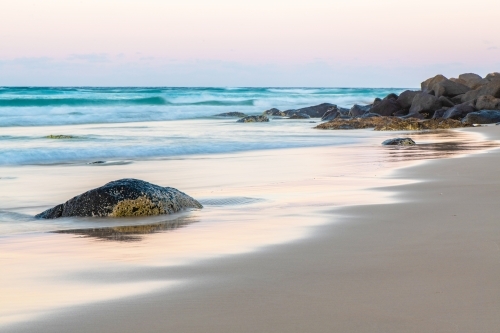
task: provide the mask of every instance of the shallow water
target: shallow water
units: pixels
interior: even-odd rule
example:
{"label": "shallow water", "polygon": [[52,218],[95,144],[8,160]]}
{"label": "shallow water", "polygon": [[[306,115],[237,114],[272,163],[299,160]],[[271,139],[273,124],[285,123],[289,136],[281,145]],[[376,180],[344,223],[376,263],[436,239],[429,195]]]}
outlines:
{"label": "shallow water", "polygon": [[[237,118],[213,118],[217,114],[236,111],[252,114],[260,114],[265,110],[275,107],[285,110],[325,103],[332,103],[347,107],[355,103],[368,104],[376,97],[383,97],[390,93],[403,91],[398,89],[301,88],[293,89],[269,88],[5,88],[0,88],[0,165],[52,164],[57,163],[88,163],[99,161],[156,158],[202,154],[226,153],[257,150],[353,143],[358,142],[357,138],[341,135],[325,143],[325,133],[309,131],[314,123],[274,119],[269,123],[248,125],[235,123]],[[310,119],[315,123],[319,119]]]}
{"label": "shallow water", "polygon": [[[157,94],[172,93],[167,89],[138,89],[134,90],[73,88],[63,89],[30,88],[14,90],[4,89],[0,93],[0,204],[0,307],[0,326],[27,320],[76,305],[108,300],[178,286],[191,281],[178,281],[173,277],[154,279],[140,273],[152,267],[194,264],[202,260],[263,250],[268,246],[299,240],[311,234],[314,226],[332,222],[331,211],[338,206],[392,202],[396,200],[390,192],[375,189],[408,182],[388,177],[394,168],[428,159],[457,156],[497,145],[467,132],[449,131],[415,133],[374,132],[367,130],[337,131],[314,130],[310,120],[273,119],[269,124],[240,124],[231,119],[207,117],[212,114],[230,111],[260,112],[269,107],[305,106],[325,102],[340,103],[341,99],[360,103],[373,90],[297,89],[201,89],[196,94],[184,92],[164,103],[153,99]],[[110,218],[65,218],[53,220],[34,219],[34,215],[85,191],[119,178],[137,178],[160,185],[175,187],[199,200],[205,208],[167,216],[116,219]],[[415,147],[386,147],[379,144],[386,139],[403,135],[412,137],[420,144]],[[49,139],[48,135],[69,135],[73,138]],[[376,94],[385,95],[389,91],[377,90]],[[250,98],[252,94],[268,96]],[[97,102],[102,98],[113,102]],[[28,100],[48,99],[41,102]]]}
{"label": "shallow water", "polygon": [[[420,134],[417,141],[423,146],[406,148],[381,146],[380,142],[395,133],[368,132],[373,134],[372,139],[356,145],[275,150],[150,161],[138,161],[128,164],[99,167],[83,164],[42,165],[0,168],[15,176],[2,183],[0,225],[0,266],[9,268],[0,277],[0,325],[8,325],[46,315],[73,306],[172,288],[192,281],[178,281],[173,277],[152,280],[140,272],[155,267],[191,265],[202,260],[263,250],[268,246],[302,239],[313,232],[314,226],[333,222],[331,216],[332,208],[348,205],[386,203],[398,201],[390,192],[375,189],[411,182],[388,177],[395,167],[408,165],[422,159],[464,154],[474,146],[476,150],[490,146],[469,133],[457,132],[450,136],[447,132]],[[201,210],[195,210],[169,216],[119,219],[105,218],[67,218],[52,220],[34,220],[32,216],[50,206],[62,202],[83,191],[111,180],[133,176],[158,184],[178,187],[199,200],[206,206]],[[447,142],[453,142],[451,151],[446,150]]]}

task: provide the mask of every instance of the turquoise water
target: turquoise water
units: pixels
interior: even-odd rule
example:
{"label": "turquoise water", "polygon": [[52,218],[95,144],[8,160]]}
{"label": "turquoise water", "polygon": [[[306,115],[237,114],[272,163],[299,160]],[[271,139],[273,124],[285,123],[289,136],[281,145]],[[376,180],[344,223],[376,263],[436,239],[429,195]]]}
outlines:
{"label": "turquoise water", "polygon": [[[357,143],[358,137],[323,133],[311,129],[314,125],[309,121],[273,120],[265,124],[237,124],[234,118],[218,118],[213,116],[224,112],[239,111],[253,116],[273,107],[283,110],[292,109],[324,103],[333,103],[343,107],[349,107],[356,103],[369,105],[375,97],[383,97],[392,92],[399,93],[402,89],[301,88],[139,88],[37,87],[0,87],[0,165],[17,165],[67,163],[90,163],[96,160],[127,160],[157,158],[198,154],[228,153],[253,150]],[[47,139],[48,135],[69,135],[71,139]]]}

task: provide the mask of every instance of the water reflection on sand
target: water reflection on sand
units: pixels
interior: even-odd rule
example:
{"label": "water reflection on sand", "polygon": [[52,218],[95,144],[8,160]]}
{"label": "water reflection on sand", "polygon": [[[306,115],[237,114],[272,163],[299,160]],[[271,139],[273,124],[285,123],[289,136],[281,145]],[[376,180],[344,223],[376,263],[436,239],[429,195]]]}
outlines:
{"label": "water reflection on sand", "polygon": [[[329,147],[267,151],[256,151],[248,153],[151,161],[136,161],[132,164],[116,165],[100,168],[85,165],[33,166],[5,170],[16,178],[4,184],[3,191],[17,195],[5,196],[3,203],[13,212],[29,216],[86,190],[103,184],[109,180],[128,177],[140,178],[157,184],[179,188],[198,199],[205,205],[204,209],[166,217],[130,219],[63,219],[48,221],[18,221],[29,227],[36,223],[44,223],[42,230],[50,233],[22,233],[0,236],[0,267],[9,267],[0,274],[0,323],[26,319],[42,311],[153,290],[165,285],[156,285],[145,276],[140,281],[132,280],[119,284],[99,279],[99,273],[106,271],[111,276],[127,277],[126,272],[139,272],[149,267],[181,265],[189,265],[201,260],[265,249],[265,246],[301,239],[312,232],[312,226],[332,222],[331,208],[347,205],[372,204],[396,201],[392,193],[373,189],[407,183],[412,181],[385,177],[396,167],[410,165],[414,161],[464,155],[473,151],[497,146],[496,142],[481,141],[479,136],[459,131],[441,131],[417,133],[376,133],[369,144],[345,147]],[[399,136],[411,136],[419,145],[412,147],[391,147],[379,145],[383,140]]]}

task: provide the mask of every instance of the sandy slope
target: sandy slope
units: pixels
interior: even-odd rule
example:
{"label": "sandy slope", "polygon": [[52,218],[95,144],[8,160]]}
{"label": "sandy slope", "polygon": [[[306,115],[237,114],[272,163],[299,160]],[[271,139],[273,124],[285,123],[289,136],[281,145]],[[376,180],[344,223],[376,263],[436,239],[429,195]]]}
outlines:
{"label": "sandy slope", "polygon": [[[500,149],[467,157],[433,161],[397,171],[393,177],[418,179],[422,182],[383,189],[397,192],[400,203],[385,205],[354,206],[331,211],[335,223],[317,227],[315,237],[284,245],[271,246],[254,253],[210,260],[186,267],[148,268],[138,274],[154,279],[188,279],[194,283],[169,291],[76,308],[33,322],[11,327],[10,332],[289,332],[500,332],[500,223],[496,212],[500,205]],[[496,139],[500,138],[500,127],[471,129],[483,132]]]}

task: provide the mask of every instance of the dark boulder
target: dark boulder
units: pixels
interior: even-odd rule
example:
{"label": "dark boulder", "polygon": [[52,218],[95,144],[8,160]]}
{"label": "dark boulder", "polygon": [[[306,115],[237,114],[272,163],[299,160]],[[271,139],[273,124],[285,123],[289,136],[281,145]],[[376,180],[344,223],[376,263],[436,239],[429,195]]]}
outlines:
{"label": "dark boulder", "polygon": [[343,116],[342,115],[337,107],[333,107],[330,109],[322,116],[321,121],[329,121],[341,116]]}
{"label": "dark boulder", "polygon": [[443,107],[451,107],[455,106],[455,103],[454,103],[449,99],[444,96],[441,96],[440,95],[439,100],[441,103]]}
{"label": "dark boulder", "polygon": [[410,138],[392,138],[394,139],[389,139],[382,142],[382,145],[391,145],[406,146],[415,145],[416,143]]}
{"label": "dark boulder", "polygon": [[391,99],[396,100],[398,99],[398,95],[394,93],[390,93],[392,94],[388,94],[384,99],[384,100]]}
{"label": "dark boulder", "polygon": [[383,116],[391,116],[396,112],[400,111],[402,108],[400,104],[398,103],[396,99],[385,99],[378,102],[374,103],[371,109],[370,110],[371,113],[375,113],[380,115]]}
{"label": "dark boulder", "polygon": [[227,113],[223,113],[215,115],[215,116],[220,117],[237,117],[241,118],[246,116],[246,114],[239,112],[225,112]]}
{"label": "dark boulder", "polygon": [[467,85],[465,80],[458,78],[451,78],[448,80],[452,80],[451,81],[465,85]]}
{"label": "dark boulder", "polygon": [[482,110],[480,111],[468,113],[462,121],[465,124],[487,124],[500,122],[500,111],[496,110]]}
{"label": "dark boulder", "polygon": [[82,217],[110,217],[143,216],[167,214],[178,212],[185,209],[194,208],[203,208],[200,203],[186,194],[176,189],[168,187],[163,187],[139,180],[135,179],[123,179],[110,182],[101,187],[88,191],[69,200],[63,204],[58,205],[37,215],[36,218],[54,219],[54,218],[75,216]]}
{"label": "dark boulder", "polygon": [[441,75],[435,75],[437,76],[428,79],[421,83],[421,88],[422,92],[424,92],[429,93],[432,89],[433,91],[433,86],[438,83],[443,81],[448,80],[445,76]]}
{"label": "dark boulder", "polygon": [[349,117],[349,113],[350,109],[345,108],[341,107],[337,107],[338,112],[343,116],[345,116]]}
{"label": "dark boulder", "polygon": [[474,90],[472,90],[464,94],[462,98],[462,102],[466,102],[478,99],[480,96],[489,95],[490,95],[496,98],[500,98],[500,80],[492,80],[492,81],[485,85],[481,86],[478,88]]}
{"label": "dark boulder", "polygon": [[464,94],[471,90],[472,89],[467,86],[450,80],[444,80],[437,83],[432,86],[432,90],[434,90],[435,94],[436,97],[445,96],[449,97],[453,97],[459,95]]}
{"label": "dark boulder", "polygon": [[286,116],[285,112],[283,112],[276,108],[272,108],[272,109],[267,110],[263,112],[263,115],[268,116]]}
{"label": "dark boulder", "polygon": [[243,123],[260,122],[269,122],[269,118],[267,116],[263,115],[258,115],[260,116],[247,116],[236,121],[239,122]]}
{"label": "dark boulder", "polygon": [[476,109],[481,110],[500,110],[500,98],[496,98],[490,95],[483,95],[485,96],[480,96],[477,100],[475,104]]}
{"label": "dark boulder", "polygon": [[409,114],[424,113],[432,113],[442,107],[442,105],[438,98],[435,96],[423,92],[416,95],[415,96],[412,102],[412,106],[411,106]]}
{"label": "dark boulder", "polygon": [[440,109],[435,111],[431,119],[436,119],[443,118],[444,115],[449,108],[447,107]]}
{"label": "dark boulder", "polygon": [[490,73],[484,78],[489,81],[500,80],[500,73],[498,72],[492,72],[494,73]]}
{"label": "dark boulder", "polygon": [[397,117],[401,117],[406,116],[408,115],[409,111],[408,109],[403,109],[399,111],[398,111],[393,114],[393,116]]}
{"label": "dark boulder", "polygon": [[290,116],[294,113],[299,113],[308,115],[313,118],[321,118],[329,109],[333,107],[337,107],[336,105],[328,103],[323,103],[321,104],[309,107],[293,110],[286,111],[287,115]]}
{"label": "dark boulder", "polygon": [[301,113],[296,113],[292,114],[289,118],[290,119],[310,119],[311,117],[309,115]]}
{"label": "dark boulder", "polygon": [[468,104],[460,104],[448,109],[445,113],[444,113],[442,118],[447,119],[453,119],[458,120],[464,118],[468,113],[476,111],[476,109],[472,106]]}
{"label": "dark boulder", "polygon": [[409,109],[415,96],[419,93],[421,92],[417,91],[406,90],[400,94],[397,100],[401,107],[405,109]]}
{"label": "dark boulder", "polygon": [[462,99],[464,95],[457,95],[457,96],[450,98],[451,102],[455,104],[456,106],[456,104],[460,104],[462,103]]}
{"label": "dark boulder", "polygon": [[459,75],[459,79],[467,86],[472,89],[475,89],[482,85],[483,85],[489,82],[489,81],[476,74],[472,73],[467,73]]}
{"label": "dark boulder", "polygon": [[352,117],[356,117],[361,116],[366,113],[371,109],[371,105],[362,106],[357,104],[354,104],[349,111],[349,113],[348,115]]}

